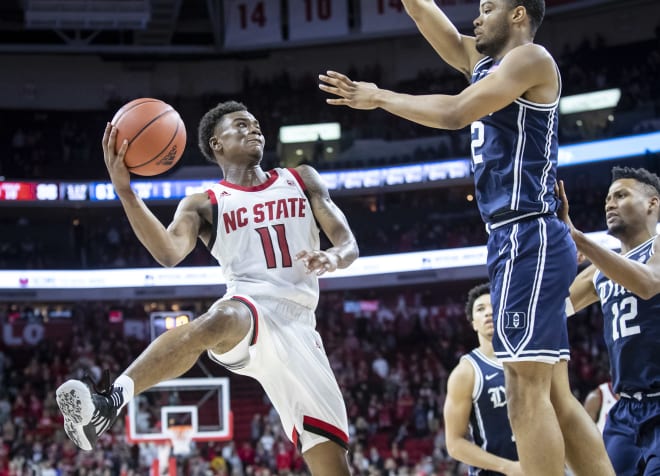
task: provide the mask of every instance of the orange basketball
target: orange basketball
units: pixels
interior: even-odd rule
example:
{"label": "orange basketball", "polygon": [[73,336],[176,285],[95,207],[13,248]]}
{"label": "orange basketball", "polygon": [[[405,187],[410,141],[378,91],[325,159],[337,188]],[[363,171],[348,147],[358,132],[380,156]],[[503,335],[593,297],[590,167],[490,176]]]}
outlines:
{"label": "orange basketball", "polygon": [[117,128],[116,147],[118,151],[124,140],[128,140],[129,145],[124,160],[126,165],[132,173],[143,176],[152,176],[160,174],[172,168],[180,159],[186,144],[186,132],[184,124],[177,111],[171,106],[161,100],[149,98],[140,98],[127,103],[117,111],[111,122]]}

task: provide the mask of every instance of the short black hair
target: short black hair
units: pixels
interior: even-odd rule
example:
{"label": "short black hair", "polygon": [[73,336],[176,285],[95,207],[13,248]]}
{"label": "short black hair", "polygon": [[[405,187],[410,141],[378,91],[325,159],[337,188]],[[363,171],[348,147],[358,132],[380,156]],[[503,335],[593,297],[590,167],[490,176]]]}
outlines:
{"label": "short black hair", "polygon": [[216,160],[210,145],[209,141],[214,132],[215,128],[224,115],[239,111],[247,111],[247,107],[242,103],[232,100],[220,103],[216,106],[208,111],[201,119],[198,128],[198,145],[205,158],[211,162],[216,163]]}
{"label": "short black hair", "polygon": [[508,0],[512,9],[518,6],[522,6],[526,9],[528,17],[529,17],[532,30],[532,35],[535,35],[543,20],[545,15],[545,0]]}
{"label": "short black hair", "polygon": [[473,287],[468,292],[465,310],[466,317],[469,322],[473,322],[473,307],[476,300],[483,295],[490,294],[490,283],[483,283]]}
{"label": "short black hair", "polygon": [[660,197],[660,179],[656,174],[651,172],[644,168],[636,168],[616,166],[612,168],[612,182],[622,179],[633,179],[649,187],[648,191],[649,195],[656,195]]}

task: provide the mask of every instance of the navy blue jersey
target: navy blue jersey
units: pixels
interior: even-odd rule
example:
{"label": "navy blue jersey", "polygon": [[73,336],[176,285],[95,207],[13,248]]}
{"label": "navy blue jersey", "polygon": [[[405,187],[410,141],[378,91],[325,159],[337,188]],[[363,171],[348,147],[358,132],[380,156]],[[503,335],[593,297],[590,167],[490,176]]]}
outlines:
{"label": "navy blue jersey", "polygon": [[[512,460],[518,460],[515,443],[507,414],[504,374],[502,365],[490,359],[476,348],[463,357],[473,366],[475,375],[472,396],[472,411],[470,416],[469,431],[474,443],[486,451],[495,455]],[[469,476],[479,475],[481,476],[501,474],[477,468],[470,467]]]}
{"label": "navy blue jersey", "polygon": [[[604,319],[604,337],[608,350],[614,391],[618,393],[624,392],[630,394],[637,392],[652,393],[660,391],[660,362],[658,350],[660,346],[660,294],[645,301],[597,271],[594,277],[594,283],[601,302]],[[654,237],[630,251],[624,256],[629,259],[644,263],[653,255],[653,245]]]}
{"label": "navy blue jersey", "polygon": [[[472,123],[472,152],[477,202],[483,219],[488,224],[512,222],[523,217],[555,212],[560,204],[554,194],[558,149],[558,99],[550,104],[539,104],[520,98],[504,108]],[[496,69],[500,63],[487,56],[475,65],[471,81],[475,83]]]}

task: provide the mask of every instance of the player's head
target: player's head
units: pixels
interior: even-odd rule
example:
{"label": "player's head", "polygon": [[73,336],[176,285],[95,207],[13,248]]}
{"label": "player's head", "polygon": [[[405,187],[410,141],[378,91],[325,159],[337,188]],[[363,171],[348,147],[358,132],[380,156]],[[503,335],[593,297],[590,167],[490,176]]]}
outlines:
{"label": "player's head", "polygon": [[660,212],[660,178],[655,174],[643,168],[617,167],[612,168],[612,181],[605,202],[606,220],[609,233],[616,237],[620,237],[629,231],[634,232],[640,229],[651,228],[654,233]]}
{"label": "player's head", "polygon": [[[263,151],[264,143],[258,122],[242,103],[234,101],[228,101],[219,104],[207,112],[200,121],[198,129],[198,145],[206,159],[217,164],[216,153],[224,155],[229,151],[238,147],[247,147],[250,140],[253,149],[252,153],[257,154],[260,161]],[[253,141],[254,137],[258,137],[258,141]],[[257,142],[261,143],[257,147]]]}
{"label": "player's head", "polygon": [[480,0],[480,15],[474,20],[476,47],[479,52],[488,56],[497,56],[506,45],[515,29],[522,29],[529,38],[533,39],[545,15],[545,0]]}
{"label": "player's head", "polygon": [[471,323],[475,331],[480,334],[492,337],[493,333],[492,318],[492,307],[490,295],[490,283],[483,283],[472,288],[468,293],[465,310],[466,316]]}

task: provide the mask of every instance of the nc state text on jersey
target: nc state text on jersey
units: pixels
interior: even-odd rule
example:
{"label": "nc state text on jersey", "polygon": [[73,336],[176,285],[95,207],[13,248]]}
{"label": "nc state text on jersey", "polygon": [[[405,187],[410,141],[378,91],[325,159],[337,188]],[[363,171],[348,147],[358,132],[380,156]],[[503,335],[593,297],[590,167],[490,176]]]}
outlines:
{"label": "nc state text on jersey", "polygon": [[292,197],[258,203],[253,206],[251,212],[245,207],[240,207],[234,210],[226,211],[222,214],[222,218],[227,235],[241,227],[247,226],[251,222],[255,224],[288,218],[305,217],[305,213],[307,206],[307,199],[300,197]]}

